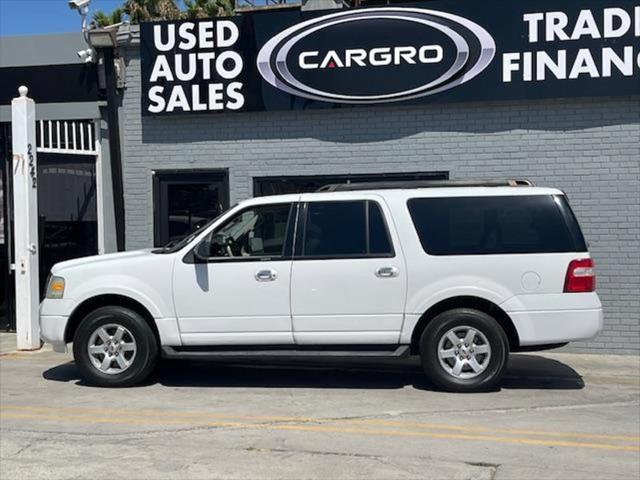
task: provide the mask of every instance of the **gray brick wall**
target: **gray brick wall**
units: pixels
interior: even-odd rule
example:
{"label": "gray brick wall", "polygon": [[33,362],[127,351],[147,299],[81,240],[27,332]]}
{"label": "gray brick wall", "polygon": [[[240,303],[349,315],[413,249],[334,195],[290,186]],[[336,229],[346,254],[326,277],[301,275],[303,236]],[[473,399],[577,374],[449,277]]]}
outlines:
{"label": "gray brick wall", "polygon": [[123,107],[124,122],[123,137],[127,249],[150,247],[153,239],[152,170],[186,168],[229,168],[231,203],[252,196],[252,180],[254,176],[341,173],[370,173],[447,170],[453,178],[529,178],[539,185],[557,187],[566,191],[585,233],[597,265],[598,289],[605,308],[605,329],[595,341],[570,345],[573,351],[612,353],[640,353],[640,97],[451,104],[404,107],[357,108],[326,111],[284,112],[141,117],[138,49],[131,46],[127,53],[127,86]]}

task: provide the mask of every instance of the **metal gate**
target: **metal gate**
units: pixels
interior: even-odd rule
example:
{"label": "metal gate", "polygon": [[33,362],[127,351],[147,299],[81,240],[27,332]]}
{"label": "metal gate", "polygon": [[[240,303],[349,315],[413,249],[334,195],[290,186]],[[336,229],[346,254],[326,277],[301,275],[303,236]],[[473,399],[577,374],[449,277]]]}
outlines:
{"label": "metal gate", "polygon": [[[60,172],[76,172],[77,176],[86,175],[89,163],[95,164],[95,194],[96,211],[100,213],[102,200],[100,144],[98,121],[86,119],[76,120],[36,120],[36,152],[42,155],[42,167],[45,167],[45,158],[49,159],[46,168],[55,169],[56,162],[51,160],[60,156]],[[10,132],[12,127],[8,124],[0,124],[0,149],[2,157],[2,175],[0,179],[0,269],[0,330],[15,329],[15,317],[13,301],[14,289],[14,274],[11,266],[16,262],[11,242],[12,234],[12,222],[6,219],[13,219],[12,196],[12,158]],[[97,253],[102,252],[103,226],[101,216],[97,215]],[[63,227],[57,224],[56,228],[59,232],[63,232]],[[43,221],[39,228],[44,230],[45,226]],[[51,261],[56,261],[53,253]],[[42,265],[45,270],[48,265]],[[60,250],[59,243],[56,249]],[[42,284],[45,278],[41,278]]]}

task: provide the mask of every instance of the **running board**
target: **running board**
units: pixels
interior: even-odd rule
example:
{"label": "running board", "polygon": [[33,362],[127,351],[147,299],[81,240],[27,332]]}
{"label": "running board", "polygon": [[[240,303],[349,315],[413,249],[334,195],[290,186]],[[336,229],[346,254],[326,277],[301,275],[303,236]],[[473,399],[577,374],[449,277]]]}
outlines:
{"label": "running board", "polygon": [[314,359],[333,358],[407,358],[410,353],[410,345],[394,345],[390,346],[378,345],[356,346],[272,346],[250,346],[246,347],[236,346],[180,347],[162,346],[162,357],[172,359],[213,360],[233,360],[267,358],[275,359],[280,358]]}

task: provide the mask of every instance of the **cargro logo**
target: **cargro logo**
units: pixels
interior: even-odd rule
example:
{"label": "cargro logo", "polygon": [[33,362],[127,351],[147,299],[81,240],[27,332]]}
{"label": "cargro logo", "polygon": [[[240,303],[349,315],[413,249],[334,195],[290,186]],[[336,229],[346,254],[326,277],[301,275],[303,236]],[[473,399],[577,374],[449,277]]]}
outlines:
{"label": "cargro logo", "polygon": [[259,72],[266,81],[278,89],[300,97],[334,103],[367,104],[402,101],[435,94],[453,88],[474,78],[490,64],[495,54],[495,42],[489,33],[479,25],[465,18],[444,12],[414,8],[387,7],[354,10],[326,15],[296,24],[271,38],[258,53],[257,63]]}

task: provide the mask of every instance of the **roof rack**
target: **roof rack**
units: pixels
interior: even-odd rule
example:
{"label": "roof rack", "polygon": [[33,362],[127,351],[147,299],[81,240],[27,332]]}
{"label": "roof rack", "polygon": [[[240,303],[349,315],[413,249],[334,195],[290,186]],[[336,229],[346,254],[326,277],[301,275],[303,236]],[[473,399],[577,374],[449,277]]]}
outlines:
{"label": "roof rack", "polygon": [[513,187],[530,187],[534,186],[533,182],[525,179],[515,179],[511,180],[498,180],[494,181],[480,180],[476,181],[468,180],[423,180],[401,181],[362,182],[338,184],[332,184],[324,185],[315,191],[319,192],[355,191],[362,190],[391,189],[435,188],[458,187],[502,187],[506,186]]}

